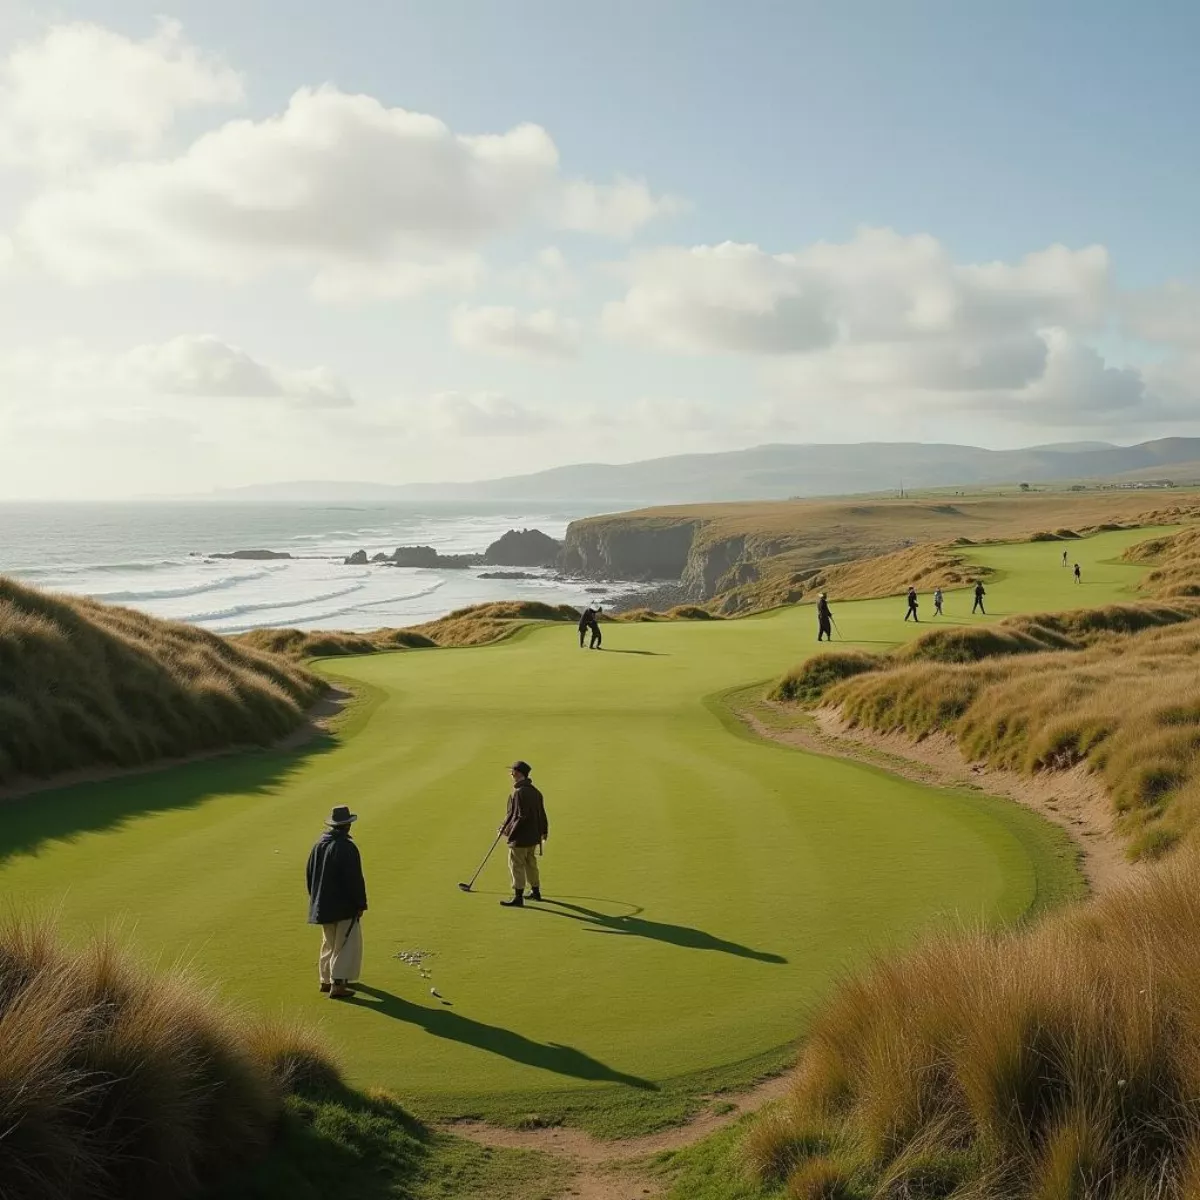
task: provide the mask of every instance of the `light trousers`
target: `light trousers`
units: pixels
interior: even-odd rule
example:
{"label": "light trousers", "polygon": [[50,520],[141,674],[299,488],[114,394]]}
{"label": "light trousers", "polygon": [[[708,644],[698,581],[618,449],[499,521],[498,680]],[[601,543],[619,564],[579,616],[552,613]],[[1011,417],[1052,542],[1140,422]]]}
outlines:
{"label": "light trousers", "polygon": [[328,984],[336,980],[345,982],[357,979],[361,972],[363,953],[362,923],[360,918],[322,925],[322,944],[319,959],[319,976],[321,984]]}
{"label": "light trousers", "polygon": [[514,891],[523,890],[527,883],[534,888],[540,888],[540,872],[537,857],[538,846],[525,847],[509,846],[510,874]]}

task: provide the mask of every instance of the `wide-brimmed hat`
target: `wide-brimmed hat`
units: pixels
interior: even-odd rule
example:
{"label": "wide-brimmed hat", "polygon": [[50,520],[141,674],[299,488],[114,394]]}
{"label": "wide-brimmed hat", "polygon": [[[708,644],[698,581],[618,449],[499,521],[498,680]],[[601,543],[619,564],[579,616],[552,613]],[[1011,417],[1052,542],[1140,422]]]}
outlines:
{"label": "wide-brimmed hat", "polygon": [[358,815],[351,812],[348,806],[344,805],[340,805],[333,808],[329,818],[326,823],[329,826],[347,825],[357,821]]}

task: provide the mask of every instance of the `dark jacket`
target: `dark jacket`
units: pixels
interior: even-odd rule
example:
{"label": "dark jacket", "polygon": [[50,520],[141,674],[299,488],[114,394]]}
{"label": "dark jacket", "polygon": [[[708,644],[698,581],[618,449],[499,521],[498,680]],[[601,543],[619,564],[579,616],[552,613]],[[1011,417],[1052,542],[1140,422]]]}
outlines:
{"label": "dark jacket", "polygon": [[319,839],[310,853],[306,869],[306,879],[310,901],[308,922],[312,924],[327,924],[349,919],[367,908],[366,891],[359,850],[347,831],[329,829]]}
{"label": "dark jacket", "polygon": [[918,605],[918,597],[915,589],[910,588],[907,594],[907,603],[910,608],[916,608]]}
{"label": "dark jacket", "polygon": [[596,628],[598,625],[597,613],[589,606],[584,611],[580,618],[578,628],[581,631],[590,628]]}
{"label": "dark jacket", "polygon": [[548,834],[548,819],[546,815],[543,796],[527,777],[518,783],[509,795],[506,816],[500,831],[505,835],[510,846],[527,847],[539,844]]}
{"label": "dark jacket", "polygon": [[828,603],[825,598],[819,598],[816,608],[819,621],[823,623],[828,622],[831,618],[831,611]]}
{"label": "dark jacket", "polygon": [[974,590],[975,597],[978,599],[982,597],[986,594],[982,583],[977,583]]}

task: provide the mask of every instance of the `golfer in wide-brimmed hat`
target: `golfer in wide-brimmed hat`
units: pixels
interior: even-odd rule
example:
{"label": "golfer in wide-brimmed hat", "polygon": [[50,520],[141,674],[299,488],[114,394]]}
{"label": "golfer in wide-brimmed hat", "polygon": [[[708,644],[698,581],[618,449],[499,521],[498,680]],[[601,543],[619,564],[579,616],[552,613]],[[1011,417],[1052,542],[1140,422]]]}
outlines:
{"label": "golfer in wide-brimmed hat", "polygon": [[359,850],[350,835],[350,827],[359,817],[341,804],[332,810],[326,829],[311,851],[306,868],[307,887],[310,900],[308,923],[321,925],[323,935],[319,961],[320,990],[334,999],[351,997],[355,992],[347,985],[358,977],[362,967],[363,949],[361,918],[367,907],[366,889]]}

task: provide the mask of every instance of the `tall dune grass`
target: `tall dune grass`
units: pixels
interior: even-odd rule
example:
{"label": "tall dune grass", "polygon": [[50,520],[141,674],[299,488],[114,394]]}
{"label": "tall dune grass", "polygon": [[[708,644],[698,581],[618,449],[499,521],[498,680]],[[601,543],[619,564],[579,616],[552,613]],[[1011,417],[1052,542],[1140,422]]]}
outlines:
{"label": "tall dune grass", "polygon": [[1200,864],[1192,851],[1144,882],[1052,916],[1030,931],[939,936],[900,958],[886,959],[845,982],[809,1033],[789,1102],[752,1131],[744,1147],[753,1172],[765,1182],[787,1181],[790,1196],[1038,1198],[1044,1200],[1192,1199],[1200,1186],[1200,901],[1195,883]]}
{"label": "tall dune grass", "polygon": [[1107,787],[1136,857],[1157,857],[1176,844],[1200,816],[1200,607],[1182,600],[1009,619],[992,626],[932,631],[890,656],[841,651],[816,656],[785,675],[771,691],[772,699],[833,706],[851,726],[921,738],[940,732],[954,737],[967,759],[1028,774],[1087,763]]}
{"label": "tall dune grass", "polygon": [[240,745],[266,745],[295,729],[325,685],[300,666],[191,627],[86,600],[48,595],[0,576],[0,785],[77,769],[138,766],[161,759]]}
{"label": "tall dune grass", "polygon": [[263,1151],[281,1115],[283,1095],[300,1080],[335,1081],[337,1070],[310,1036],[284,1025],[258,1024],[217,1004],[210,992],[179,971],[154,976],[135,965],[109,937],[73,951],[59,946],[50,926],[11,918],[0,925],[0,1194],[7,1200],[178,1200],[197,1194],[205,1183]]}

